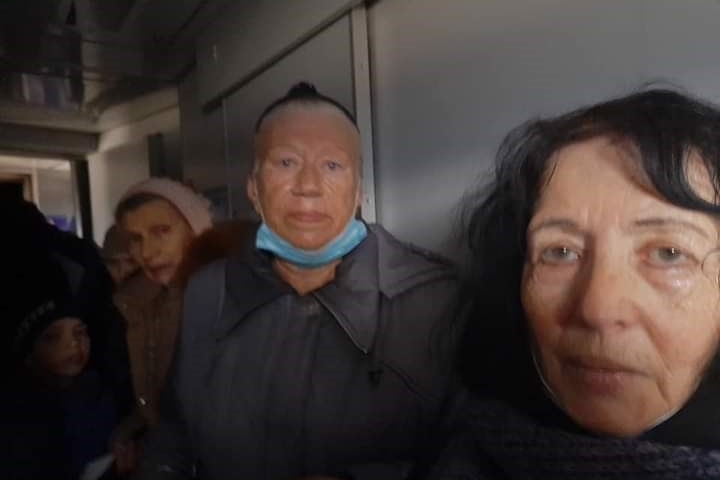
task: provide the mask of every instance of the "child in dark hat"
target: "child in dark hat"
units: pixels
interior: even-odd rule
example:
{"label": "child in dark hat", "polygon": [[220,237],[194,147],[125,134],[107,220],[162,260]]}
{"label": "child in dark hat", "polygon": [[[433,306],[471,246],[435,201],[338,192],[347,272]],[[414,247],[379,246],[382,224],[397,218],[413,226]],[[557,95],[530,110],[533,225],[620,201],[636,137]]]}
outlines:
{"label": "child in dark hat", "polygon": [[89,317],[84,302],[73,289],[58,258],[35,256],[18,266],[6,265],[3,274],[4,292],[13,292],[2,299],[1,335],[6,380],[2,385],[8,390],[2,396],[0,412],[4,426],[0,445],[3,468],[13,473],[8,478],[22,479],[27,478],[78,478],[90,463],[107,455],[112,433],[118,423],[119,415],[112,388],[91,362],[93,319]]}
{"label": "child in dark hat", "polygon": [[48,261],[45,265],[36,265],[32,272],[26,269],[16,277],[15,293],[11,299],[14,305],[11,309],[12,313],[4,319],[9,334],[11,359],[16,374],[31,374],[45,381],[66,383],[81,373],[88,364],[90,349],[90,343],[85,322],[77,308],[73,308],[73,299],[70,287],[63,271],[56,263]]}

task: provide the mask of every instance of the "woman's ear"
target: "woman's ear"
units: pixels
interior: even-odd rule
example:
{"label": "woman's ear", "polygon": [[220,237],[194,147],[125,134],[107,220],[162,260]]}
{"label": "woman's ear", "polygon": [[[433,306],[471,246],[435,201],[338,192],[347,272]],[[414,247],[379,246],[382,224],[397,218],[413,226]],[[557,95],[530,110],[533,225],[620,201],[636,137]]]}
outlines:
{"label": "woman's ear", "polygon": [[258,197],[257,185],[254,172],[251,172],[248,176],[246,184],[246,192],[249,200],[253,208],[258,215],[262,218],[261,210]]}

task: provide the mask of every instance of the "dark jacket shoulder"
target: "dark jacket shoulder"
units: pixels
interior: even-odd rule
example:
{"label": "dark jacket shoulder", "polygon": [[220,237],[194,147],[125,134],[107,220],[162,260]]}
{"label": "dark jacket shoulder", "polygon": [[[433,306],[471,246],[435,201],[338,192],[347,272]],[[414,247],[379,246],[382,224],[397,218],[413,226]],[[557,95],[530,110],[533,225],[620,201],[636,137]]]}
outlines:
{"label": "dark jacket shoulder", "polygon": [[458,272],[454,264],[448,259],[436,253],[413,244],[399,240],[378,224],[369,225],[369,229],[377,239],[377,252],[379,276],[379,287],[384,294],[391,298],[398,294],[427,282],[438,281],[457,281]]}

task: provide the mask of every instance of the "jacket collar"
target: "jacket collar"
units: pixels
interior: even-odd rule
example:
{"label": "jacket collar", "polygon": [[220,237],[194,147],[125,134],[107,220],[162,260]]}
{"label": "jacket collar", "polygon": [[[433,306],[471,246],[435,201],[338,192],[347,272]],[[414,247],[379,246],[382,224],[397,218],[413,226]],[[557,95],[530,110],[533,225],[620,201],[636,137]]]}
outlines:
{"label": "jacket collar", "polygon": [[[430,253],[399,242],[379,225],[369,225],[367,238],[338,265],[334,281],[311,293],[330,312],[357,347],[365,353],[372,349],[380,315],[380,295],[390,299],[424,282],[453,275],[449,263]],[[227,315],[220,319],[216,333],[218,337],[225,336],[244,318],[252,311],[284,295],[295,295],[294,290],[277,276],[272,268],[272,257],[250,246],[228,260],[226,270],[227,294],[233,298],[233,315]]]}

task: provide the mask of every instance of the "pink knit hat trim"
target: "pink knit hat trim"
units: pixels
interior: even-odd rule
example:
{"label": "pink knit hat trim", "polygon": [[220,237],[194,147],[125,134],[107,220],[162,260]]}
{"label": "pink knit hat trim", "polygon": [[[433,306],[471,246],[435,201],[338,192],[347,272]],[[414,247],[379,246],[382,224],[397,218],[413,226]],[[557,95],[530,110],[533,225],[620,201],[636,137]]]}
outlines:
{"label": "pink knit hat trim", "polygon": [[179,182],[165,178],[153,178],[136,184],[128,189],[118,203],[138,194],[144,193],[156,195],[166,200],[176,207],[188,222],[192,229],[196,235],[212,227],[212,220],[210,210],[211,202]]}

